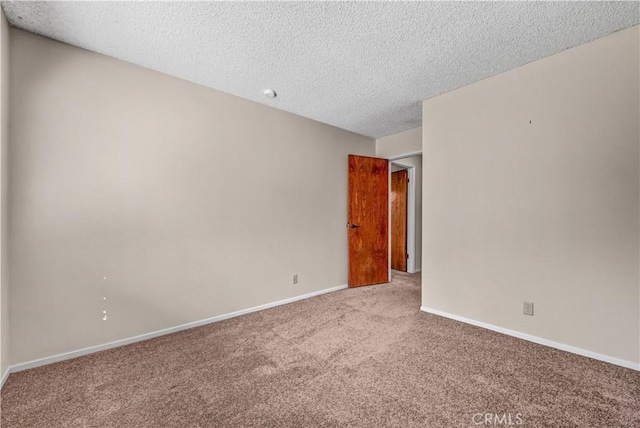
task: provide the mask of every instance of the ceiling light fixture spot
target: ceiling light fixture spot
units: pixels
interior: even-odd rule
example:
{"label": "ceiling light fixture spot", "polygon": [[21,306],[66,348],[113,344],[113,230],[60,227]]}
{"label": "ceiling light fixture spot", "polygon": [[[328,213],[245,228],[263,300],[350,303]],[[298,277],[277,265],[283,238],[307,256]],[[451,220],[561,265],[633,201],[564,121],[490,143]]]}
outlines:
{"label": "ceiling light fixture spot", "polygon": [[264,91],[264,95],[269,98],[275,98],[277,95],[275,91],[271,89],[267,89]]}

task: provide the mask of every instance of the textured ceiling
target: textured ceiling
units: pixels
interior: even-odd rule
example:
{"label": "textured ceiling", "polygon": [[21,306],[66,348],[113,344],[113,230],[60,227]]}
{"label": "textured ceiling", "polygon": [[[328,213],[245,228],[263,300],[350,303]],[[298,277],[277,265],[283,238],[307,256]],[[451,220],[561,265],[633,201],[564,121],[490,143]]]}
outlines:
{"label": "textured ceiling", "polygon": [[[640,20],[639,2],[509,2],[503,3],[463,2],[300,2],[293,3],[271,2],[244,3],[218,2],[3,2],[3,7],[11,25],[67,43],[140,65],[368,136],[381,137],[418,126],[421,122],[421,101],[451,90],[637,24]],[[272,88],[279,94],[274,100],[263,96],[264,88]]]}

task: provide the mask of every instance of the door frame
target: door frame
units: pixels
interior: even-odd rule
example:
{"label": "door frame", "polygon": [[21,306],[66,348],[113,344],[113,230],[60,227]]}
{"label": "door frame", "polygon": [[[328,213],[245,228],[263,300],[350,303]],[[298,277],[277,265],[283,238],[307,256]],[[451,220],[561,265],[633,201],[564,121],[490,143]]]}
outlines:
{"label": "door frame", "polygon": [[[407,188],[407,223],[406,227],[407,241],[407,245],[406,249],[409,256],[407,260],[407,273],[415,273],[415,249],[416,245],[415,234],[415,198],[415,167],[401,164],[400,161],[390,161],[390,164],[400,166],[406,168],[409,181]],[[391,213],[389,220],[391,223]],[[391,235],[390,237],[390,246],[391,244]]]}
{"label": "door frame", "polygon": [[[407,273],[416,273],[420,271],[415,269],[416,263],[415,253],[416,247],[416,229],[415,206],[416,202],[415,171],[415,167],[402,164],[401,160],[405,158],[422,155],[422,150],[405,154],[398,155],[387,158],[390,164],[389,171],[389,192],[391,192],[391,164],[399,165],[407,168],[409,180],[407,204],[407,251],[409,255],[407,262]],[[391,193],[389,196],[389,208],[388,212],[389,218],[389,278],[391,278]]]}

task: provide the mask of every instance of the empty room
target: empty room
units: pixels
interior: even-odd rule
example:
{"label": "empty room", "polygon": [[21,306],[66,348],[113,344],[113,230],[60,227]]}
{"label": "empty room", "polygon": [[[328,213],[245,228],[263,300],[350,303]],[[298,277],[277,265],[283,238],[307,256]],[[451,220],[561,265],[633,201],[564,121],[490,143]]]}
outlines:
{"label": "empty room", "polygon": [[0,428],[93,427],[594,427],[640,427],[640,2],[211,2],[63,2],[0,1]]}

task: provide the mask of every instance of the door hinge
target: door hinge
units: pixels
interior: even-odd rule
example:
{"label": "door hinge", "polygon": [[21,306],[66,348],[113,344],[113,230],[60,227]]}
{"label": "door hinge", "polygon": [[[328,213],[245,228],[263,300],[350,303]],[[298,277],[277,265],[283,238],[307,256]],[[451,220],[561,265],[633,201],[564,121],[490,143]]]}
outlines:
{"label": "door hinge", "polygon": [[409,177],[408,179],[407,177],[407,183],[411,182],[410,181]]}
{"label": "door hinge", "polygon": [[409,259],[409,255],[407,252],[406,257],[408,259]]}

